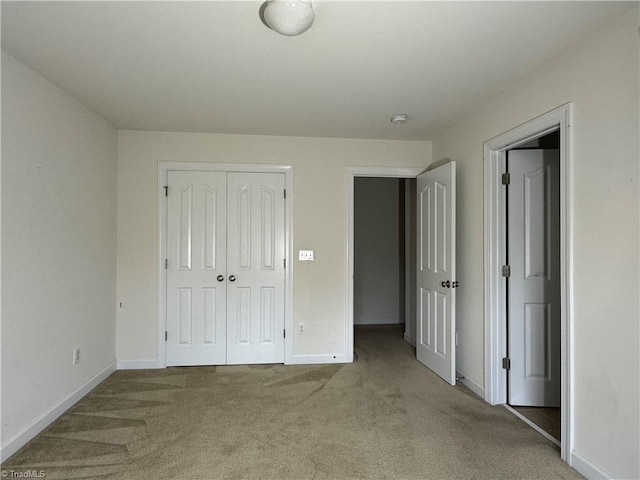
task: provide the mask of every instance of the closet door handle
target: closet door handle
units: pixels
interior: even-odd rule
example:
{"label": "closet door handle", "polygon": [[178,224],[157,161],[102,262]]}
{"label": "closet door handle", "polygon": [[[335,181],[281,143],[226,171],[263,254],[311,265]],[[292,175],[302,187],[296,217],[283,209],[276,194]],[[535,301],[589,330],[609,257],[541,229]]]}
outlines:
{"label": "closet door handle", "polygon": [[234,275],[230,275],[229,277],[229,281],[231,282],[235,282],[236,278]]}
{"label": "closet door handle", "polygon": [[216,277],[217,281],[221,282],[224,281],[224,275],[219,275]]}

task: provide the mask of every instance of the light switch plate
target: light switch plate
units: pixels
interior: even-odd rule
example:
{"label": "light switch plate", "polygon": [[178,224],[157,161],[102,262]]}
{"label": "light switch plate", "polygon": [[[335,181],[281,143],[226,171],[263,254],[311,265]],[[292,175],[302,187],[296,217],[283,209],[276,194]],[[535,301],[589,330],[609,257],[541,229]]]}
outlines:
{"label": "light switch plate", "polygon": [[314,261],[314,251],[312,250],[300,250],[299,253],[299,261]]}

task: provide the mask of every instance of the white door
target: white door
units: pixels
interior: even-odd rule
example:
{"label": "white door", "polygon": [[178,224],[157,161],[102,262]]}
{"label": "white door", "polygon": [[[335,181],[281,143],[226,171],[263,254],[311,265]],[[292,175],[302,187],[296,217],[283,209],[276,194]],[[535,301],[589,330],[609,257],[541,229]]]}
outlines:
{"label": "white door", "polygon": [[559,407],[561,398],[560,385],[560,279],[559,250],[560,246],[559,193],[559,150],[544,149],[530,150],[513,150],[508,152],[508,168],[510,179],[507,192],[508,244],[507,260],[511,270],[508,280],[508,346],[510,365],[508,376],[509,405],[521,406]]}
{"label": "white door", "polygon": [[284,221],[284,174],[262,174],[228,173],[228,244],[227,265],[228,277],[227,364],[283,363],[284,359],[284,260],[285,256]]}
{"label": "white door", "polygon": [[248,363],[282,363],[284,359],[284,175],[273,173],[241,173],[172,171],[168,173],[167,230],[167,365],[214,365]]}
{"label": "white door", "polygon": [[417,246],[417,336],[416,349],[417,359],[452,385],[455,385],[455,289],[458,285],[455,275],[455,220],[456,178],[455,162],[451,162],[420,174],[417,178]]}
{"label": "white door", "polygon": [[226,193],[226,172],[200,172],[172,171],[168,173],[167,234],[167,346],[166,355],[167,365],[203,365],[224,364],[226,360]]}

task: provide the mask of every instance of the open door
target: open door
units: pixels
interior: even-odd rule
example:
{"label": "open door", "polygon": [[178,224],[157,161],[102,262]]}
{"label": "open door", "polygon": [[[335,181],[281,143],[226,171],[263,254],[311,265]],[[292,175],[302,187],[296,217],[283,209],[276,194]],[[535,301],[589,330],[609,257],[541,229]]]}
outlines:
{"label": "open door", "polygon": [[508,403],[515,406],[560,407],[561,402],[560,355],[561,341],[560,290],[560,222],[559,151],[554,149],[509,150],[508,159],[509,182],[507,187],[508,209],[508,262],[511,270],[508,279],[508,354],[510,366],[508,373]]}
{"label": "open door", "polygon": [[455,290],[458,285],[455,275],[455,232],[456,166],[454,160],[434,168],[428,169],[417,177],[417,330],[416,352],[417,359],[449,383],[455,385]]}

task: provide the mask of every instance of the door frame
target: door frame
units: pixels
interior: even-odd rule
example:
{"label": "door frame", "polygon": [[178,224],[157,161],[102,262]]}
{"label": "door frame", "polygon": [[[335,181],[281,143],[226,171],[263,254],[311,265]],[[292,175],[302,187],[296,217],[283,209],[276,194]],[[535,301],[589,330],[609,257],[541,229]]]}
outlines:
{"label": "door frame", "polygon": [[157,368],[166,368],[166,349],[165,332],[167,328],[166,294],[167,278],[164,262],[167,257],[166,233],[167,229],[167,204],[164,187],[167,185],[168,171],[238,172],[249,173],[280,173],[285,175],[285,187],[287,194],[285,205],[285,257],[288,261],[285,270],[285,289],[284,322],[285,330],[292,333],[285,337],[284,354],[284,364],[293,364],[293,286],[293,229],[294,167],[289,165],[245,164],[194,162],[167,162],[159,161],[158,166],[157,213],[157,239],[158,243],[157,276]]}
{"label": "door frame", "polygon": [[570,102],[484,142],[484,260],[485,270],[484,287],[485,309],[484,313],[485,387],[485,400],[492,405],[507,403],[507,373],[502,367],[502,358],[506,356],[507,349],[506,320],[506,286],[500,270],[505,263],[506,218],[505,213],[506,193],[501,183],[501,175],[505,170],[506,151],[558,129],[560,136],[560,216],[561,360],[561,458],[568,463],[573,442],[573,315],[572,277],[573,241],[572,214],[572,170],[571,133],[572,107]]}
{"label": "door frame", "polygon": [[346,198],[347,243],[346,252],[346,272],[345,287],[346,291],[345,314],[346,321],[345,336],[345,363],[353,362],[354,356],[354,318],[353,314],[354,302],[354,284],[353,280],[354,268],[354,195],[355,177],[390,178],[415,178],[426,168],[398,167],[347,167],[346,178],[346,189],[347,193]]}

